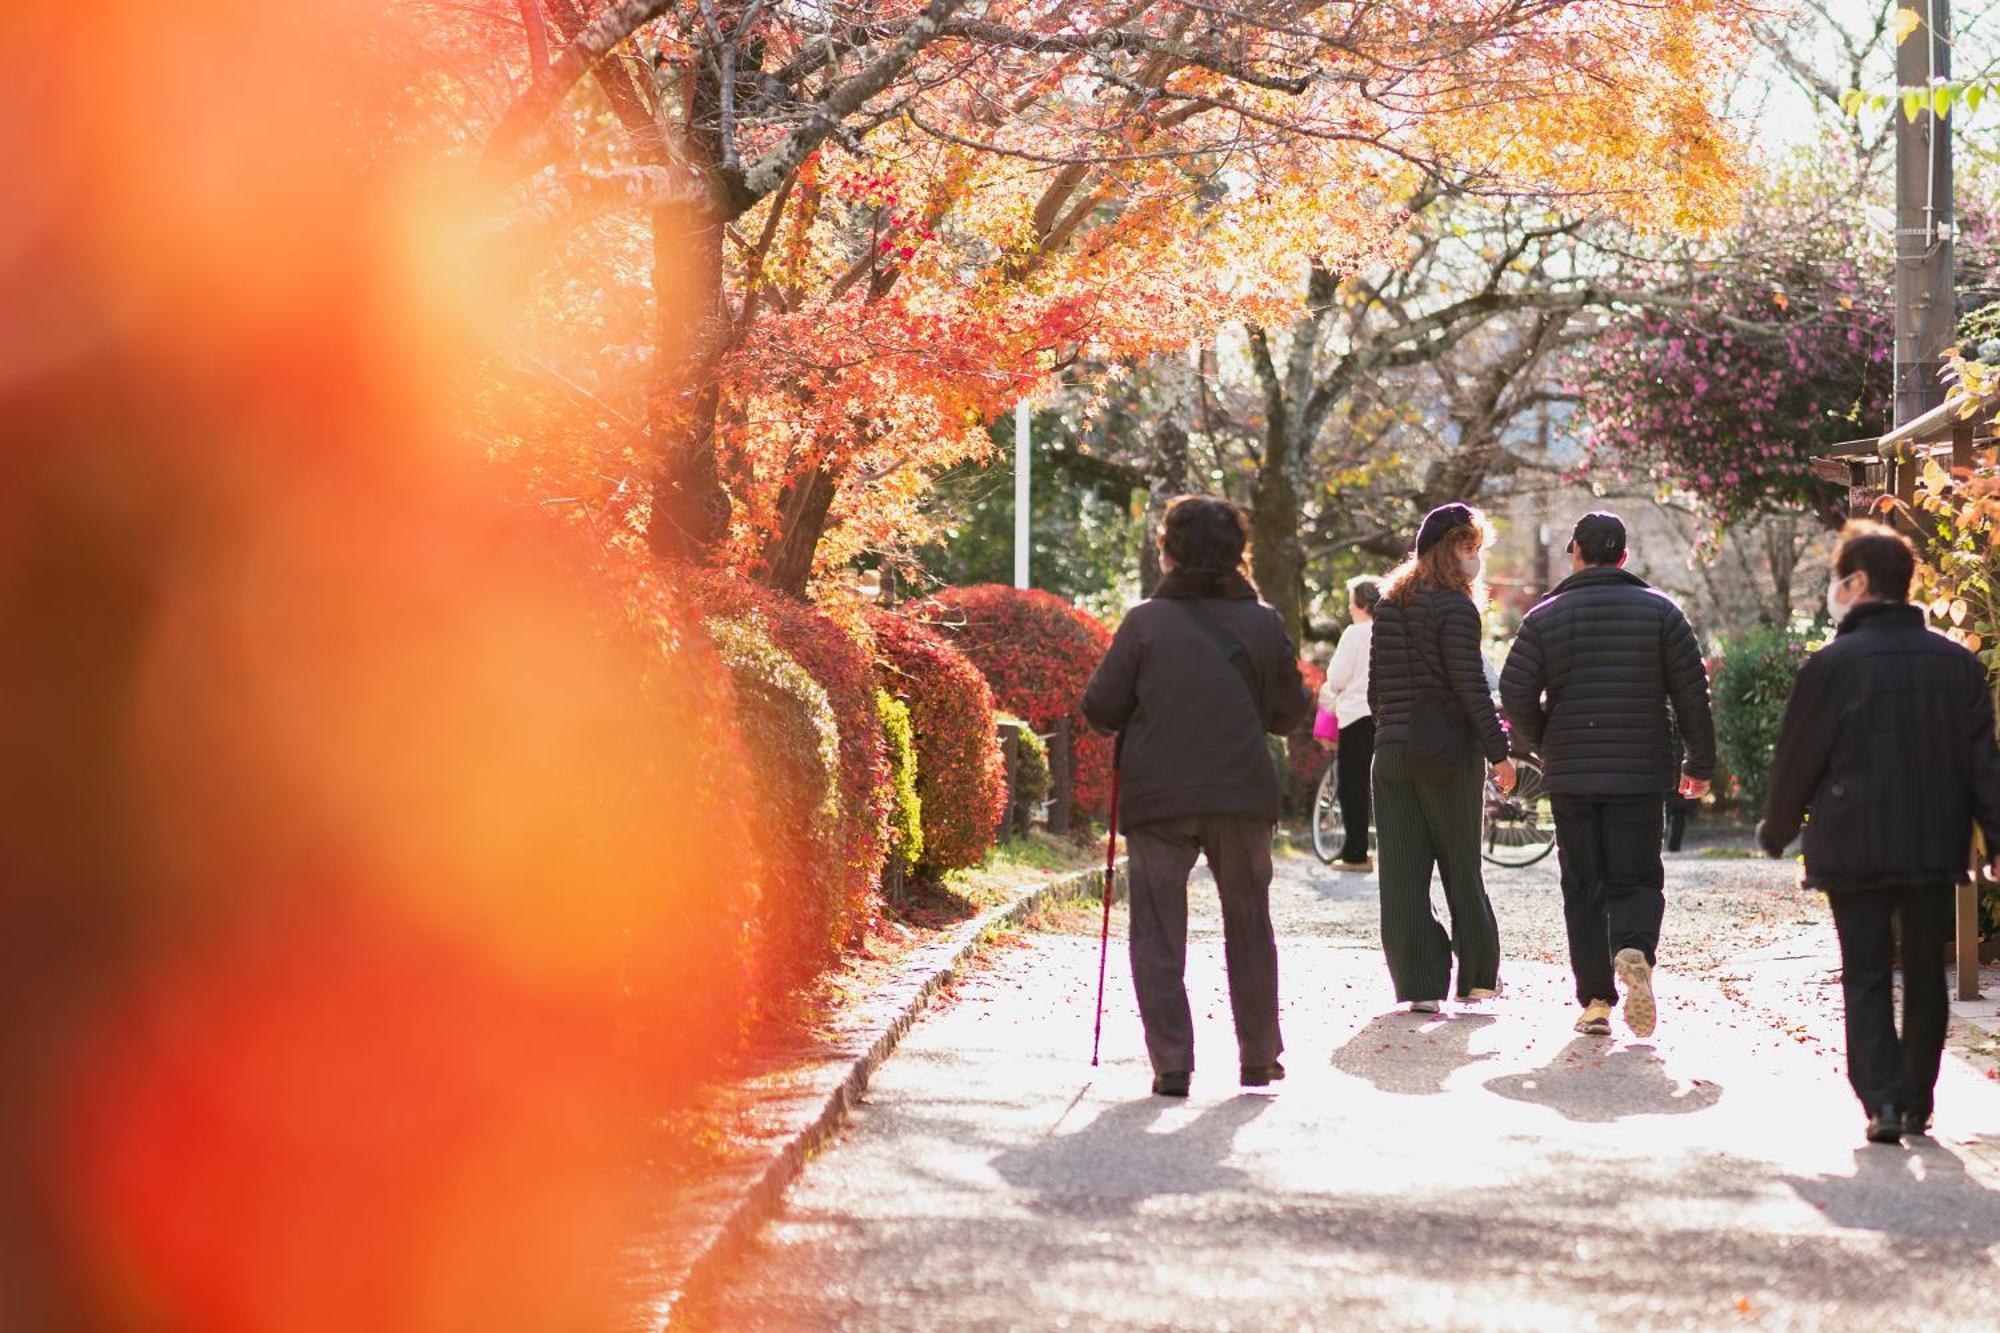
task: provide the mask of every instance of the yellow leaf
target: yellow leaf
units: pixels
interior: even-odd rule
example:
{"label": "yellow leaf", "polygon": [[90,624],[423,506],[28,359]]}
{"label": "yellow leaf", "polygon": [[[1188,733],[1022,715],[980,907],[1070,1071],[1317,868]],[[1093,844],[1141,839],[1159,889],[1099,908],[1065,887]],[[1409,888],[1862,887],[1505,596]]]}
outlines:
{"label": "yellow leaf", "polygon": [[1959,598],[1952,601],[1949,608],[1949,615],[1954,625],[1962,625],[1970,610],[1969,605],[1965,599]]}
{"label": "yellow leaf", "polygon": [[1930,613],[1934,618],[1943,619],[1948,615],[1951,604],[1949,599],[1940,597],[1931,602],[1929,609]]}
{"label": "yellow leaf", "polygon": [[1892,32],[1895,43],[1899,45],[1911,35],[1922,23],[1921,17],[1914,8],[1904,7],[1896,10],[1892,22]]}

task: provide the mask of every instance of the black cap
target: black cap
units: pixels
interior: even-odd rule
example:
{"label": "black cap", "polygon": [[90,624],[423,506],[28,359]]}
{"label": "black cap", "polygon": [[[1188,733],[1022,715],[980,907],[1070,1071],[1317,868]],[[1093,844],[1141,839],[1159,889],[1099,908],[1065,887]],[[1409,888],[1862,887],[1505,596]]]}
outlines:
{"label": "black cap", "polygon": [[1626,552],[1627,535],[1625,525],[1617,515],[1602,511],[1585,514],[1575,525],[1570,543],[1570,549],[1580,554],[1586,562],[1599,565],[1615,564]]}
{"label": "black cap", "polygon": [[1420,557],[1458,528],[1473,526],[1473,513],[1466,504],[1454,502],[1435,508],[1426,515],[1420,527],[1416,545],[1416,552]]}

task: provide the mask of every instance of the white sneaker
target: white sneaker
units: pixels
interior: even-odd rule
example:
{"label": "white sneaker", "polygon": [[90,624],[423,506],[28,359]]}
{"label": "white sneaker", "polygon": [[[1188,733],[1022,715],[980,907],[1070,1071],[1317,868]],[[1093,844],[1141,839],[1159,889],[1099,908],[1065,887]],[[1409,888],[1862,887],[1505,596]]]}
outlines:
{"label": "white sneaker", "polygon": [[1434,1014],[1440,1012],[1440,1002],[1436,1000],[1413,1000],[1408,1003],[1408,1013]]}
{"label": "white sneaker", "polygon": [[1627,948],[1619,951],[1614,958],[1614,970],[1624,989],[1623,1008],[1624,1019],[1634,1035],[1640,1037],[1650,1036],[1655,1030],[1657,1021],[1657,1008],[1651,980],[1652,967],[1638,949]]}

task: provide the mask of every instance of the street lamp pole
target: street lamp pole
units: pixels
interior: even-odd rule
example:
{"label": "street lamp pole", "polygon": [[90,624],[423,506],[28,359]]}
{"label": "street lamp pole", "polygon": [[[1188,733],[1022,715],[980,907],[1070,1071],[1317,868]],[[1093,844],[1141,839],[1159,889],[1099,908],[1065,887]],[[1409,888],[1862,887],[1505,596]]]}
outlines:
{"label": "street lamp pole", "polygon": [[1015,536],[1014,581],[1016,588],[1030,588],[1030,505],[1031,495],[1030,410],[1028,402],[1024,399],[1017,401],[1015,412]]}

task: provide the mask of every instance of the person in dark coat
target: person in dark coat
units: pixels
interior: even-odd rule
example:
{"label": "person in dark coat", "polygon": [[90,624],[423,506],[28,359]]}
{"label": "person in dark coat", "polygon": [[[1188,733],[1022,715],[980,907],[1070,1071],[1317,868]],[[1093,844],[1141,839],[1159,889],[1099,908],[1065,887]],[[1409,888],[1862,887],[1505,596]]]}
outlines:
{"label": "person in dark coat", "polygon": [[[1478,1002],[1497,993],[1500,952],[1497,925],[1483,882],[1479,841],[1486,763],[1491,762],[1503,790],[1511,790],[1515,771],[1489,690],[1481,647],[1482,558],[1489,534],[1482,515],[1464,504],[1450,504],[1431,511],[1423,521],[1410,556],[1385,578],[1371,645],[1368,703],[1376,723],[1373,777],[1384,950],[1397,998],[1416,1012],[1436,1012],[1449,990],[1456,955],[1458,998]],[[1460,733],[1464,743],[1441,771],[1419,771],[1411,766],[1413,718],[1422,707]],[[1452,926],[1448,934],[1431,907],[1430,886],[1434,867],[1441,879]]]}
{"label": "person in dark coat", "polygon": [[[1975,824],[1991,849],[2000,848],[2000,762],[1989,673],[1971,652],[1927,628],[1922,610],[1906,602],[1916,557],[1908,540],[1883,524],[1848,523],[1834,555],[1827,605],[1838,626],[1836,638],[1806,660],[1794,684],[1777,741],[1759,843],[1772,858],[1782,856],[1804,821],[1805,882],[1828,895],[1839,941],[1850,1083],[1869,1117],[1868,1139],[1886,1143],[1928,1130],[1948,1018],[1944,957],[1954,885],[1966,878]],[[1896,947],[1891,921],[1900,924],[1905,1009],[1900,1040],[1893,1013],[1892,978]]]}
{"label": "person in dark coat", "polygon": [[1574,571],[1525,616],[1502,674],[1500,695],[1517,744],[1530,747],[1541,757],[1555,818],[1569,948],[1581,1013],[1575,1028],[1588,1035],[1607,1035],[1623,981],[1625,1019],[1635,1036],[1651,1035],[1658,1019],[1652,976],[1664,913],[1663,816],[1668,793],[1696,800],[1711,788],[1716,756],[1707,674],[1698,642],[1682,612],[1671,599],[1626,570],[1626,528],[1615,514],[1591,513],[1577,521],[1569,547]]}
{"label": "person in dark coat", "polygon": [[1276,944],[1269,909],[1273,835],[1282,796],[1265,735],[1291,733],[1310,717],[1311,699],[1300,673],[1297,653],[1277,612],[1262,602],[1245,569],[1249,527],[1244,511],[1222,499],[1185,495],[1168,506],[1159,538],[1165,576],[1153,597],[1129,610],[1086,689],[1082,711],[1096,729],[1119,733],[1120,823],[1125,831],[1131,887],[1130,959],[1157,1095],[1187,1096],[1194,1059],[1192,1021],[1184,983],[1187,930],[1187,880],[1198,857],[1206,857],[1221,899],[1226,962],[1244,1086],[1262,1086],[1282,1077]]}

